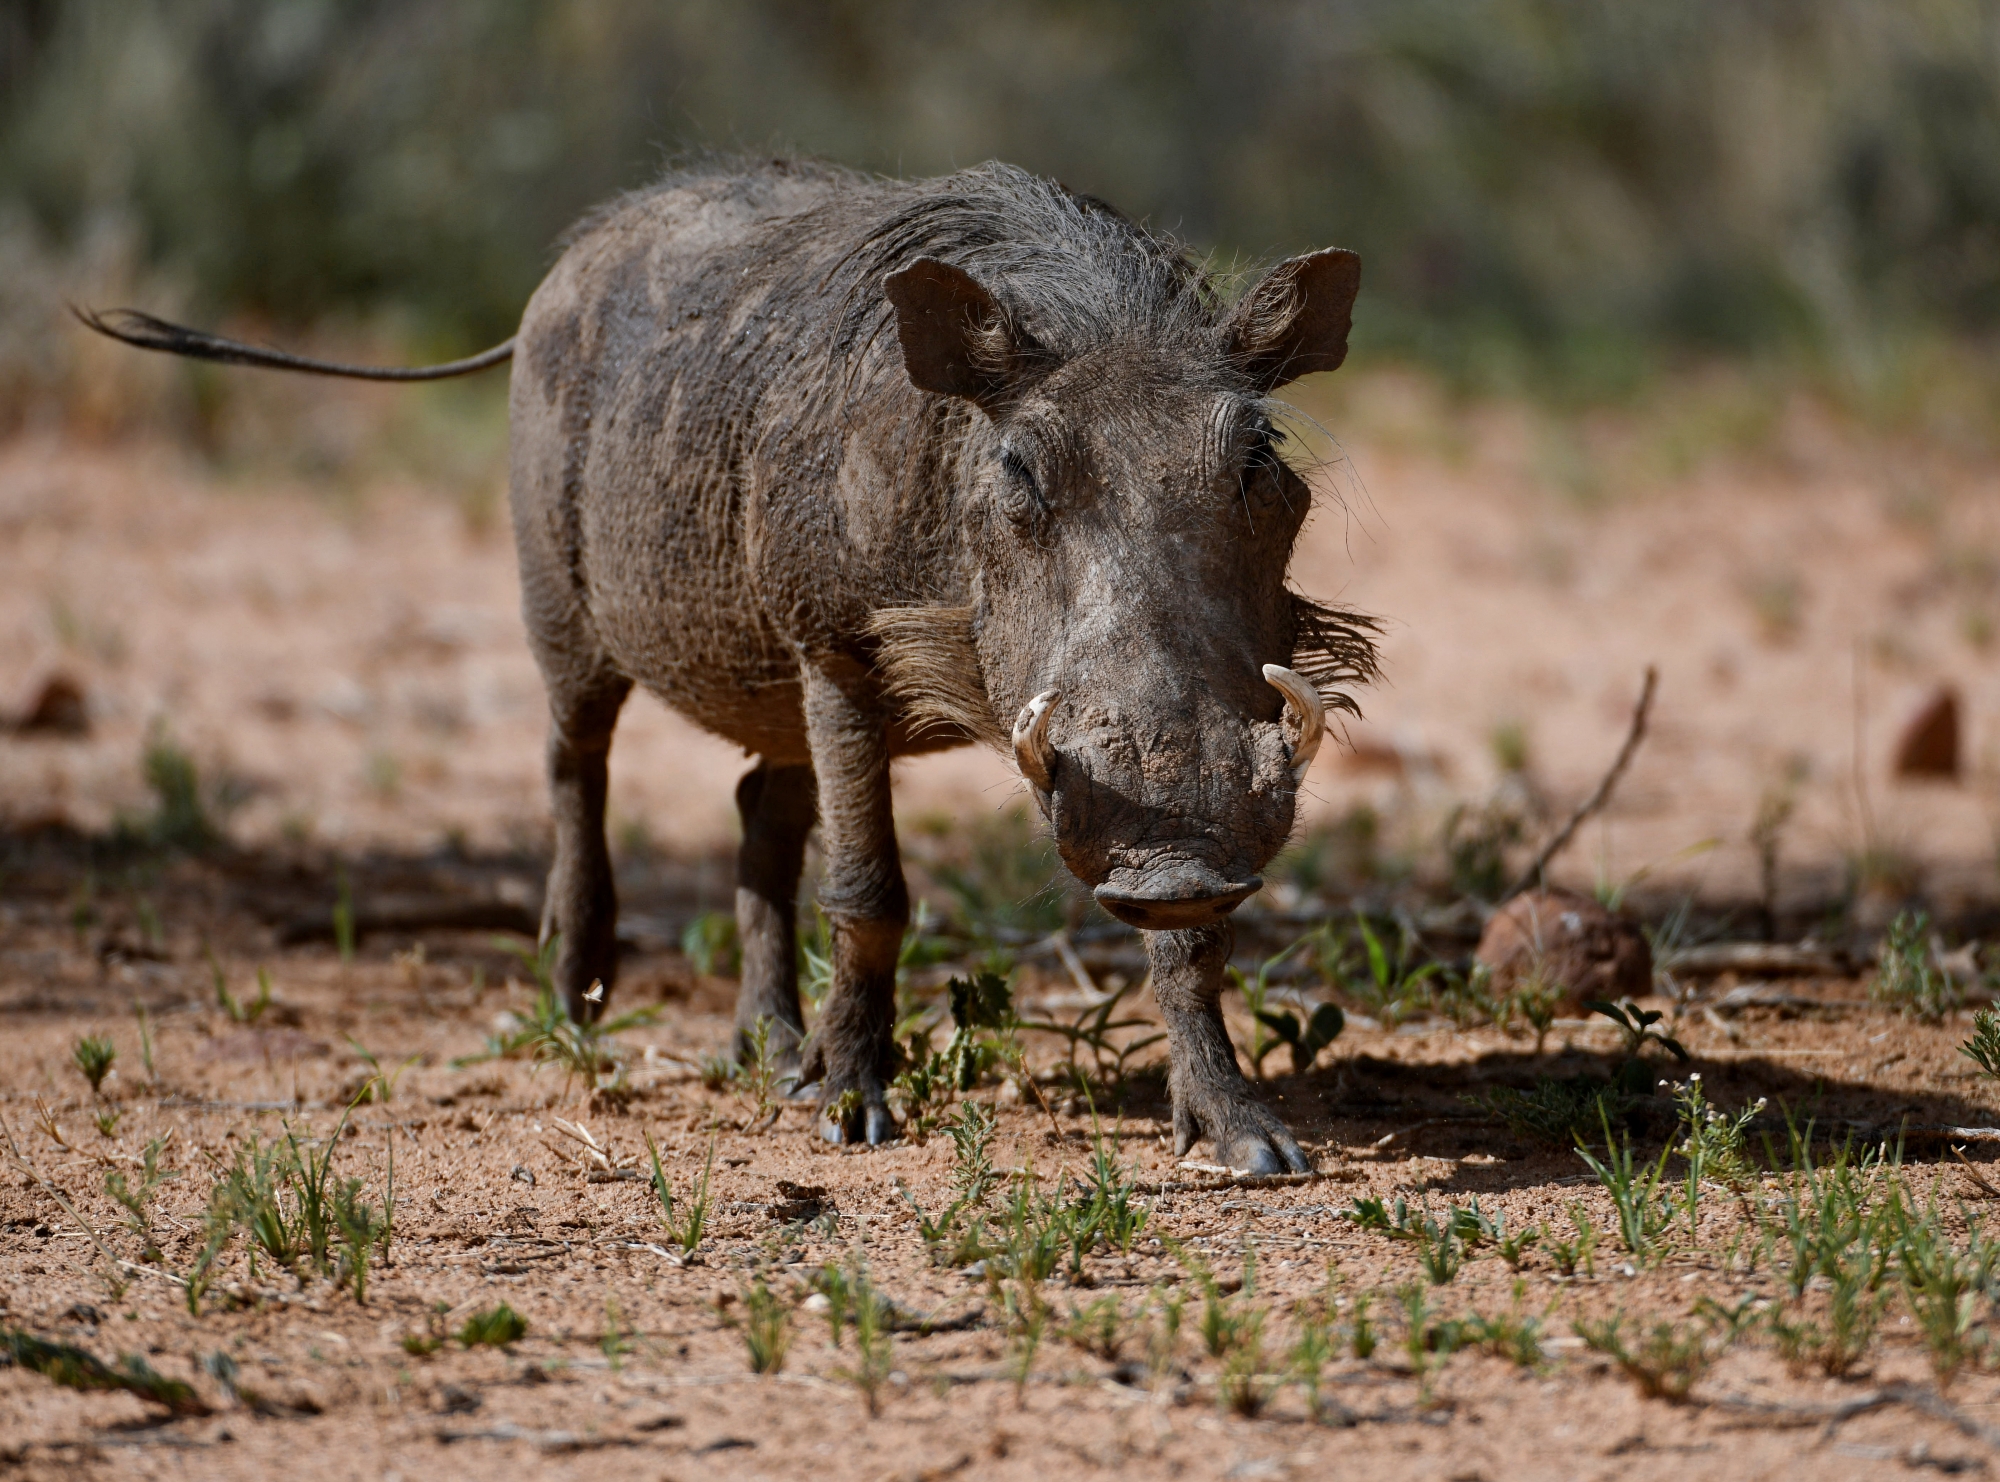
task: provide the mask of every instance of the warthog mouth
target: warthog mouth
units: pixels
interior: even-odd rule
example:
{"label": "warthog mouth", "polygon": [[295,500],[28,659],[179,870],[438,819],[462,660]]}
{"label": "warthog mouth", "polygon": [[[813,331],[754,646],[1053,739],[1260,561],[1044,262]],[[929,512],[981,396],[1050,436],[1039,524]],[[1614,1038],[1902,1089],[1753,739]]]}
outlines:
{"label": "warthog mouth", "polygon": [[1254,875],[1243,881],[1229,881],[1205,866],[1190,860],[1139,870],[1119,868],[1093,891],[1096,900],[1116,919],[1143,930],[1177,930],[1213,924],[1222,919],[1262,887],[1261,877]]}

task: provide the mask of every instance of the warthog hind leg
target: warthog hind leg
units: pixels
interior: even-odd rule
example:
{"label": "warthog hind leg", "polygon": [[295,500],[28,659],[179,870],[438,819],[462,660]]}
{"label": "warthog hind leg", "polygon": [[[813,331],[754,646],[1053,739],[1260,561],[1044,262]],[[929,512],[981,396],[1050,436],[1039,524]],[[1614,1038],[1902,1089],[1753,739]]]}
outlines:
{"label": "warthog hind leg", "polygon": [[819,1082],[823,1135],[830,1141],[880,1143],[894,1139],[897,1129],[886,1103],[886,1086],[896,1067],[893,1034],[895,968],[908,915],[908,898],[893,826],[888,751],[883,721],[865,673],[805,666],[805,716],[817,787],[821,846],[826,866],[818,900],[832,925],[833,979],[824,1009],[802,1054],[801,1079]]}
{"label": "warthog hind leg", "polygon": [[550,685],[552,726],[546,753],[556,833],[555,856],[547,884],[541,930],[543,943],[556,934],[559,943],[553,971],[554,984],[570,1017],[579,1022],[594,1020],[603,1009],[603,995],[593,1002],[585,997],[594,981],[602,981],[607,991],[615,979],[617,896],[604,830],[608,758],[612,733],[631,682],[616,676],[605,676],[588,688]]}
{"label": "warthog hind leg", "polygon": [[735,913],[741,950],[741,983],[735,1018],[735,1055],[741,1064],[755,1058],[754,1032],[760,1020],[768,1021],[766,1049],[783,1070],[796,1071],[804,1030],[798,990],[795,930],[797,897],[806,841],[814,820],[814,778],[808,766],[775,767],[764,761],[742,778],[735,793],[744,831],[736,871]]}
{"label": "warthog hind leg", "polygon": [[1257,1175],[1309,1171],[1312,1165],[1282,1121],[1255,1100],[1241,1072],[1219,1008],[1224,971],[1233,942],[1233,928],[1226,922],[1214,926],[1146,934],[1155,992],[1167,1024],[1176,1156],[1184,1156],[1204,1136],[1210,1141],[1216,1162]]}

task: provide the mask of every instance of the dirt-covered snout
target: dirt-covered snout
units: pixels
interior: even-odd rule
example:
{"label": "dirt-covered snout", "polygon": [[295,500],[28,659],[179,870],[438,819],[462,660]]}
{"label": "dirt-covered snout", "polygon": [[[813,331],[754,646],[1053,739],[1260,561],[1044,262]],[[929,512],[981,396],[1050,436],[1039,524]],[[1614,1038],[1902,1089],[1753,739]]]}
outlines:
{"label": "dirt-covered snout", "polygon": [[[1017,764],[1045,813],[1065,863],[1112,915],[1143,929],[1179,929],[1218,921],[1261,887],[1261,870],[1292,830],[1297,777],[1310,758],[1322,724],[1314,692],[1295,706],[1251,670],[1260,697],[1243,685],[1210,686],[1194,675],[1173,683],[1158,664],[1121,666],[1114,658],[1107,663],[1069,665],[1068,689],[1044,690],[1021,709],[1013,734]],[[1102,679],[1122,666],[1127,679],[1151,673],[1152,685],[1106,684]],[[1289,685],[1296,676],[1274,666]]]}

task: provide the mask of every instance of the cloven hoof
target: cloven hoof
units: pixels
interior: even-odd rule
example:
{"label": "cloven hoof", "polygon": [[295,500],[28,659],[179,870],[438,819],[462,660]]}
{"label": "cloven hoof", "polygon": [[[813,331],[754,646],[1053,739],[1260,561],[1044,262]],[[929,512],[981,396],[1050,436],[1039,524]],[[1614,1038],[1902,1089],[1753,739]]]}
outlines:
{"label": "cloven hoof", "polygon": [[868,1104],[842,1118],[828,1112],[820,1118],[820,1132],[826,1142],[836,1145],[858,1145],[864,1142],[870,1146],[878,1146],[897,1140],[900,1132],[886,1105]]}

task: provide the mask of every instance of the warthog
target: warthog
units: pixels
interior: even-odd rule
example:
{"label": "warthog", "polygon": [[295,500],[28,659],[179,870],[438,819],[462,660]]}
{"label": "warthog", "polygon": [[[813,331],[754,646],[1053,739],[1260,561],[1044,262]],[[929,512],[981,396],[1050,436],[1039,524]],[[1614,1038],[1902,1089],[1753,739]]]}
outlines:
{"label": "warthog", "polygon": [[[1360,266],[1352,253],[1328,250],[1282,262],[1229,308],[1188,256],[1098,201],[1001,164],[912,183],[781,161],[680,172],[587,218],[529,304],[516,339],[467,362],[396,373],[299,360],[126,313],[93,322],[133,344],[246,363],[403,378],[456,374],[512,357],[512,506],[528,633],[547,687],[556,843],[543,929],[560,935],[555,977],[573,1016],[593,1013],[616,968],[614,881],[603,829],[609,742],[634,683],[758,759],[736,789],[743,830],[736,902],[743,961],[737,1044],[761,1019],[820,1099],[829,1140],[888,1139],[894,974],[909,907],[890,805],[895,758],[980,741],[1011,755],[1066,864],[1110,914],[1143,931],[1169,1039],[1175,1144],[1183,1154],[1206,1135],[1218,1161],[1260,1172],[1306,1169],[1308,1160],[1241,1075],[1218,1005],[1233,939],[1229,918],[1293,828],[1297,791],[1345,685],[1374,674],[1373,624],[1288,591],[1285,574],[1311,493],[1274,450],[1273,389],[1343,361]],[[815,1030],[805,1035],[795,974],[795,905],[806,838],[816,821],[826,868],[819,899],[832,925],[833,986]]]}

